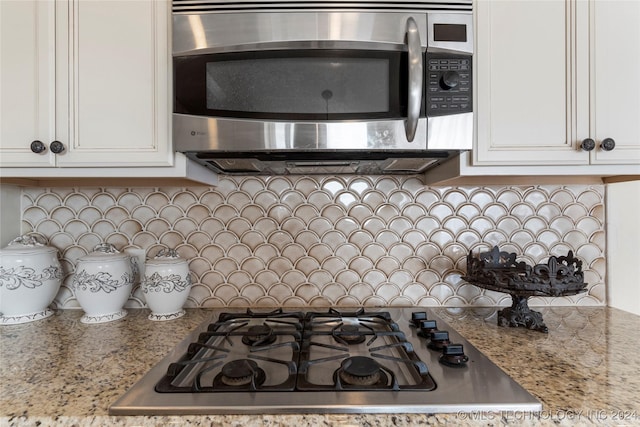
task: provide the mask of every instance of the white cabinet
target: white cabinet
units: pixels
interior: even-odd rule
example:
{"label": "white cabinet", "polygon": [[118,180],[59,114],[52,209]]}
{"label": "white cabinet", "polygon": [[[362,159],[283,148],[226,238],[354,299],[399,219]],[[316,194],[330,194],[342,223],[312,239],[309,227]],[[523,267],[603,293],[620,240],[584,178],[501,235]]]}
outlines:
{"label": "white cabinet", "polygon": [[[185,181],[216,185],[218,176],[179,153],[173,153],[171,144],[170,59],[169,41],[171,12],[169,0],[105,1],[81,0],[0,0],[0,175],[3,181],[26,185],[102,185],[109,179],[123,185],[168,185]],[[38,155],[31,150],[32,141],[41,141],[47,149]],[[54,140],[62,143],[65,150],[58,154],[52,153],[51,144]]]}
{"label": "white cabinet", "polygon": [[62,110],[57,126],[63,138],[68,140],[70,156],[59,155],[58,166],[136,166],[169,165],[172,159],[169,122],[171,115],[169,97],[169,83],[170,57],[169,48],[170,2],[153,0],[135,1],[106,1],[75,0],[57,3],[58,38],[67,42],[67,46],[59,46],[57,57],[61,58],[58,73],[69,78],[57,81],[57,93],[69,94],[57,100],[57,109]]}
{"label": "white cabinet", "polygon": [[38,155],[33,153],[30,148],[31,141],[41,140],[47,147],[56,139],[55,122],[55,3],[42,1],[0,1],[0,166],[54,166],[56,159],[50,150]]}
{"label": "white cabinet", "polygon": [[640,0],[598,0],[591,3],[592,53],[591,73],[592,77],[591,116],[590,136],[599,144],[606,138],[612,138],[615,142],[615,150],[609,151],[596,149],[591,152],[591,164],[622,164],[631,163],[640,164],[640,77],[640,12]]}
{"label": "white cabinet", "polygon": [[[171,166],[174,158],[170,141],[170,59],[169,48],[170,2],[153,0],[135,1],[94,1],[88,0],[48,1],[2,0],[0,4],[1,58],[0,163],[3,177],[13,173],[5,168],[44,167],[96,167]],[[47,148],[42,154],[33,153],[29,145],[35,140],[41,140]],[[50,143],[59,140],[66,148],[59,154],[52,154]]]}
{"label": "white cabinet", "polygon": [[[476,88],[477,142],[471,161],[472,165],[535,165],[539,166],[568,165],[640,165],[640,78],[640,2],[624,0],[531,0],[513,1],[479,0],[476,4]],[[615,148],[609,152],[602,149],[602,141],[611,137],[615,142]],[[590,151],[582,151],[581,144],[584,139],[592,139],[596,147]],[[599,168],[581,172],[599,174],[607,171]],[[544,173],[553,173],[553,169],[546,169]],[[609,168],[614,175],[616,168]]]}

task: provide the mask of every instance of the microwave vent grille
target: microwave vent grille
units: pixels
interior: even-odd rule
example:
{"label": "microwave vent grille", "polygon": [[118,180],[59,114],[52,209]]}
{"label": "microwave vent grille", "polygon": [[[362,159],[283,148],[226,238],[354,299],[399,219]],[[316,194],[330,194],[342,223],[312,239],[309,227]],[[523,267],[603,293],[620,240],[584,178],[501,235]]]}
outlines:
{"label": "microwave vent grille", "polygon": [[441,1],[429,0],[422,0],[402,2],[397,2],[386,0],[378,1],[374,0],[341,2],[325,1],[282,1],[278,2],[257,0],[216,1],[196,0],[173,0],[173,13],[185,13],[183,14],[222,12],[265,11],[337,10],[406,11],[417,10],[421,11],[472,12],[472,0]]}

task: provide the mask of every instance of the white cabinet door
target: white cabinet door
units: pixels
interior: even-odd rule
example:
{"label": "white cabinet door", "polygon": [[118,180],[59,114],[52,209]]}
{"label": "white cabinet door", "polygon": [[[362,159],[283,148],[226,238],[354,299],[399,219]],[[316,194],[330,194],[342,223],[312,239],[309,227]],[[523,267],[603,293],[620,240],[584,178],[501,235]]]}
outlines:
{"label": "white cabinet door", "polygon": [[578,91],[588,89],[588,62],[580,63],[576,50],[587,48],[577,43],[574,25],[578,12],[571,1],[559,0],[488,1],[480,0],[475,3],[477,40],[476,60],[477,122],[477,146],[474,152],[474,165],[577,164],[588,164],[589,154],[577,149],[579,134],[588,135],[588,123],[578,122]]}
{"label": "white cabinet door", "polygon": [[[511,1],[481,0],[476,2],[477,22],[476,86],[477,96],[477,146],[473,154],[473,165],[571,166],[584,165],[638,165],[640,161],[640,81],[637,77],[640,73],[640,2],[624,0],[533,0]],[[590,151],[581,150],[581,143],[591,138],[596,146]],[[602,144],[608,137],[614,140],[616,149],[605,151]],[[598,169],[599,173],[615,175],[617,171]]]}
{"label": "white cabinet door", "polygon": [[170,138],[169,72],[170,68],[169,42],[170,2],[153,0],[116,1],[71,0],[67,2],[58,2],[57,11],[58,39],[58,71],[57,92],[68,95],[57,99],[58,127],[68,145],[67,151],[58,156],[57,166],[155,166],[170,165],[173,160]]}
{"label": "white cabinet door", "polygon": [[[55,53],[55,10],[53,2],[17,0],[8,1],[2,0],[0,4],[0,165],[24,167],[55,165],[55,157],[48,148],[50,143],[56,139],[55,128],[55,85],[54,81]],[[32,141],[41,141],[47,149],[40,154],[35,154],[30,148]]]}
{"label": "white cabinet door", "polygon": [[[170,65],[169,44],[170,2],[151,0],[125,1],[95,1],[89,0],[51,1],[0,0],[1,81],[0,106],[0,166],[9,168],[38,167],[104,167],[171,166],[174,158],[170,141]],[[47,149],[41,154],[32,153],[30,146],[34,140],[41,140]],[[61,154],[52,154],[49,144],[55,140],[61,141],[65,149]],[[85,169],[87,175],[101,176],[100,170]],[[9,170],[2,172],[4,176],[12,175]]]}
{"label": "white cabinet door", "polygon": [[[592,73],[593,77],[592,116],[591,134],[596,143],[596,148],[591,152],[593,164],[619,164],[640,163],[640,0],[597,0],[592,3],[593,52]],[[615,148],[609,152],[601,149],[602,141],[610,137],[615,143]]]}

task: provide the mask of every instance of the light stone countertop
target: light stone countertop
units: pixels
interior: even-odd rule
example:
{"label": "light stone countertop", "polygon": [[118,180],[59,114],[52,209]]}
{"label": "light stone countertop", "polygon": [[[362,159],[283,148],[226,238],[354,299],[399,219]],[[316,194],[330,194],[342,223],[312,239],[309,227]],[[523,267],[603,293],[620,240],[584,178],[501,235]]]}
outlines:
{"label": "light stone countertop", "polygon": [[433,310],[543,403],[543,412],[539,414],[498,413],[444,414],[377,414],[237,415],[130,417],[108,416],[109,406],[201,322],[213,315],[208,310],[190,309],[183,318],[167,322],[151,322],[147,320],[148,310],[130,310],[126,319],[98,325],[80,324],[81,310],[61,310],[49,319],[26,324],[0,327],[0,372],[2,379],[0,390],[0,426],[174,426],[187,424],[191,426],[334,426],[501,425],[640,425],[640,317],[616,309],[563,307],[540,309],[549,328],[548,334],[517,328],[497,327],[494,308],[458,309],[425,308]]}

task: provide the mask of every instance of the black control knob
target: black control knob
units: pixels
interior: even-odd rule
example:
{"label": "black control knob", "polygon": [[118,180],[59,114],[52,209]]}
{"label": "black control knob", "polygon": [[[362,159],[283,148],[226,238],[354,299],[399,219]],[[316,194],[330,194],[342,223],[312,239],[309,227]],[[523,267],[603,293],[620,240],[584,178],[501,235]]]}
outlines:
{"label": "black control knob", "polygon": [[615,143],[614,139],[610,138],[606,138],[602,140],[601,145],[602,150],[609,151],[613,150],[615,147]]}
{"label": "black control knob", "polygon": [[441,78],[440,83],[441,88],[445,90],[449,90],[458,86],[460,79],[460,75],[455,71],[448,71],[443,74]]}
{"label": "black control knob", "polygon": [[424,320],[420,322],[418,336],[429,339],[431,335],[432,332],[437,331],[437,322],[434,320]]}
{"label": "black control knob", "polygon": [[442,351],[442,355],[439,360],[439,362],[447,366],[454,367],[463,367],[469,359],[464,353],[463,344],[448,344],[443,347]]}
{"label": "black control knob", "polygon": [[445,347],[443,346],[450,344],[449,335],[447,331],[433,331],[430,335],[430,341],[427,347],[433,350],[440,351]]}
{"label": "black control knob", "polygon": [[46,151],[46,147],[41,141],[37,140],[36,140],[32,142],[31,141],[30,148],[33,153],[41,153],[45,151]]}
{"label": "black control knob", "polygon": [[412,314],[411,321],[414,326],[419,327],[421,321],[426,320],[427,318],[427,313],[425,312],[413,312]]}
{"label": "black control knob", "polygon": [[580,147],[583,151],[590,151],[594,149],[595,147],[595,142],[593,139],[589,138],[585,139],[584,139],[581,144]]}
{"label": "black control knob", "polygon": [[53,153],[58,154],[64,151],[65,149],[64,145],[59,141],[52,141],[50,145],[50,149]]}

